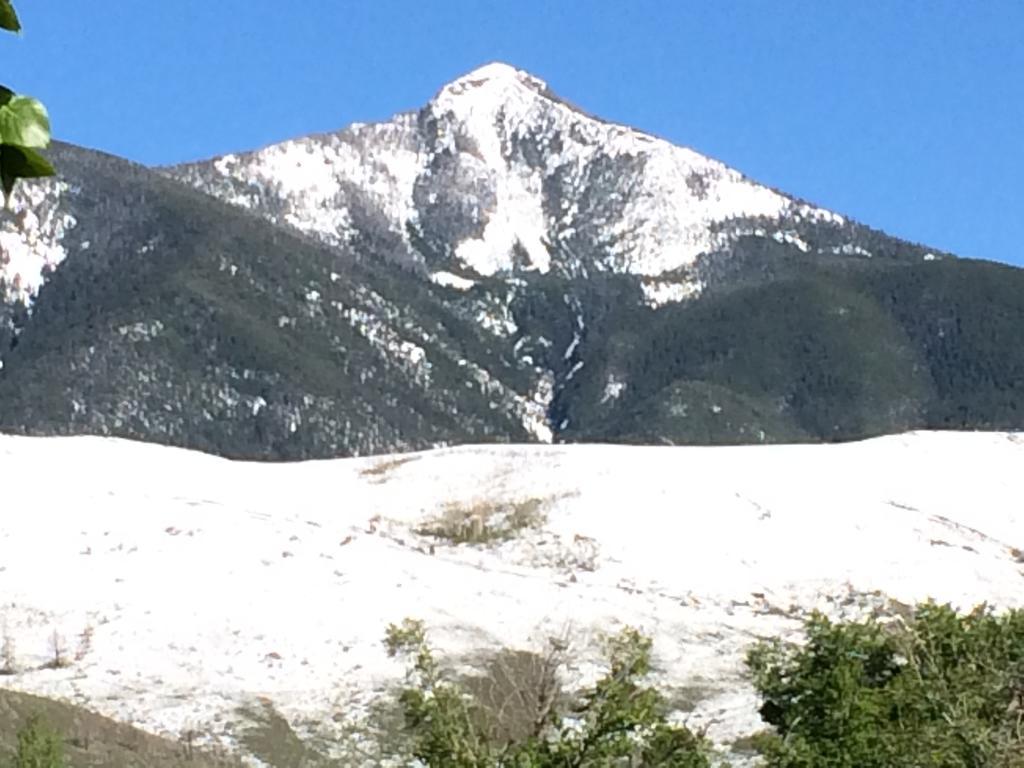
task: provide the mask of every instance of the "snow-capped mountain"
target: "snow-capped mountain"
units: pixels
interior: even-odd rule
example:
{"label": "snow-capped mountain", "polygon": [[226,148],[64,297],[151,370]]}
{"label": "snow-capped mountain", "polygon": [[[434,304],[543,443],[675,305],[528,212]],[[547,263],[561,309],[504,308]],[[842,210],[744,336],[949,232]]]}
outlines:
{"label": "snow-capped mountain", "polygon": [[0,429],[37,434],[102,434],[148,439],[245,458],[335,457],[480,441],[722,443],[841,440],[917,428],[1017,429],[1024,425],[1024,353],[1018,345],[1024,272],[997,264],[965,261],[900,240],[756,183],[712,158],[574,109],[533,75],[493,63],[445,85],[424,108],[391,119],[178,167],[153,170],[66,144],[54,146],[58,179],[18,185],[12,212],[0,214]]}
{"label": "snow-capped mountain", "polygon": [[[58,179],[18,185],[12,211],[0,213],[0,433],[129,437],[239,459],[298,459],[395,454],[274,467],[108,438],[40,439],[0,434],[3,505],[22,514],[0,514],[0,615],[23,670],[4,685],[66,699],[174,736],[193,729],[214,740],[238,743],[241,704],[272,705],[304,737],[323,725],[335,747],[402,671],[379,644],[387,622],[419,616],[454,662],[500,647],[529,647],[572,625],[578,665],[568,671],[569,686],[593,676],[599,630],[632,623],[652,634],[664,680],[723,748],[758,728],[755,701],[742,673],[742,651],[758,636],[793,633],[812,607],[842,616],[931,597],[961,605],[1021,606],[1020,429],[1024,428],[1024,270],[958,258],[896,239],[762,185],[696,152],[584,114],[528,73],[493,63],[445,85],[423,109],[369,124],[173,168],[151,169],[67,144],[53,147]],[[521,523],[490,544],[454,544],[430,532],[460,514],[469,525]],[[984,434],[917,433],[836,446],[654,447],[682,443],[822,443],[914,430],[991,430]],[[70,669],[40,669],[54,633],[86,636]],[[523,443],[643,443],[645,447]]]}
{"label": "snow-capped mountain", "polygon": [[[966,610],[984,601],[998,609],[1024,606],[1023,443],[1020,435],[917,433],[837,446],[651,447],[601,446],[473,446],[397,456],[277,465],[239,463],[175,449],[114,440],[0,437],[0,465],[6,478],[0,522],[0,621],[13,646],[17,674],[2,678],[5,687],[56,697],[174,738],[193,730],[199,740],[238,745],[251,713],[272,706],[305,739],[348,756],[343,765],[380,765],[364,743],[361,761],[346,751],[379,701],[402,679],[403,664],[387,656],[382,640],[387,625],[407,617],[423,619],[445,663],[471,669],[497,649],[541,650],[551,635],[568,640],[573,661],[562,678],[569,689],[593,680],[604,634],[631,624],[653,637],[658,684],[694,726],[703,726],[723,751],[763,725],[742,661],[747,648],[761,637],[795,638],[811,609],[836,617],[883,616],[930,597]],[[510,510],[527,510],[503,537],[461,545],[431,533],[441,521],[507,525]],[[47,669],[55,631],[65,644],[68,668]]]}
{"label": "snow-capped mountain", "polygon": [[429,268],[433,279],[464,288],[476,277],[531,271],[579,275],[606,271],[642,276],[648,299],[654,303],[698,294],[702,286],[697,257],[725,249],[737,235],[754,233],[811,248],[797,233],[802,223],[844,225],[844,217],[797,201],[747,179],[720,162],[633,129],[603,121],[571,107],[534,76],[499,62],[482,67],[448,84],[420,111],[401,114],[384,123],[352,126],[338,133],[297,139],[252,152],[173,169],[169,173],[209,193],[335,244],[356,242],[370,225],[384,232],[398,253]]}

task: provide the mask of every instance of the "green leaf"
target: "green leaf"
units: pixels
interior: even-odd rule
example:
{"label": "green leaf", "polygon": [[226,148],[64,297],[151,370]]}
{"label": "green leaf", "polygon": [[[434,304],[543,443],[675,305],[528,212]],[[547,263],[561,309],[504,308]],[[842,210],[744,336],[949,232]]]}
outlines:
{"label": "green leaf", "polygon": [[0,29],[8,30],[14,32],[20,32],[21,26],[13,6],[10,0],[0,0]]}
{"label": "green leaf", "polygon": [[35,178],[55,175],[55,170],[48,160],[34,150],[29,148],[6,145],[0,145],[0,183],[5,199],[5,205],[10,203],[10,195],[18,178]]}
{"label": "green leaf", "polygon": [[16,96],[15,92],[12,91],[4,86],[0,85],[0,108],[10,102],[10,100]]}
{"label": "green leaf", "polygon": [[41,102],[28,96],[16,95],[8,99],[0,108],[0,144],[12,145],[31,148],[44,148],[50,143],[50,123],[46,109]]}

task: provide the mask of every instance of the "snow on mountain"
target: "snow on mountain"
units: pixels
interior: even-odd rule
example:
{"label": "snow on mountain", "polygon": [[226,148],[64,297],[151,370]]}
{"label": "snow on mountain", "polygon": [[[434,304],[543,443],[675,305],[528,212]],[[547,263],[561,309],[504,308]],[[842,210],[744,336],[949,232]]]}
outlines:
{"label": "snow on mountain", "polygon": [[[796,632],[809,609],[850,617],[897,600],[910,603],[930,597],[966,608],[985,600],[999,607],[1024,606],[1022,438],[1012,433],[914,433],[849,444],[760,447],[473,446],[406,455],[275,465],[238,463],[186,451],[108,439],[0,437],[4,515],[0,516],[0,619],[22,671],[2,680],[9,687],[66,699],[154,731],[176,735],[193,728],[213,740],[235,744],[241,704],[270,701],[302,733],[355,721],[403,672],[380,644],[387,624],[408,617],[423,618],[444,658],[462,664],[475,652],[501,647],[534,648],[568,628],[576,661],[568,673],[570,686],[594,677],[602,633],[633,624],[654,636],[659,685],[695,699],[691,719],[722,745],[759,728],[756,700],[741,671],[744,651],[756,638]],[[531,509],[533,522],[502,543],[453,545],[417,532],[447,514],[499,518],[511,508]],[[54,632],[63,637],[73,662],[67,669],[43,669]],[[93,635],[87,645],[75,639],[89,626]]]}
{"label": "snow on mountain", "polygon": [[68,256],[63,241],[65,233],[77,224],[76,218],[63,209],[62,199],[70,186],[61,180],[45,179],[17,185],[13,193],[9,210],[0,209],[0,301],[28,301],[39,289],[47,272],[59,265]]}
{"label": "snow on mountain", "polygon": [[719,162],[628,127],[612,124],[582,113],[555,96],[543,81],[505,64],[493,62],[447,84],[424,109],[375,125],[356,124],[338,133],[296,139],[250,153],[228,155],[209,162],[169,169],[168,173],[211,193],[336,244],[353,240],[370,222],[389,231],[415,259],[425,242],[461,270],[483,276],[523,269],[547,272],[554,264],[569,274],[610,271],[653,277],[676,271],[672,281],[686,287],[656,291],[649,299],[655,303],[700,293],[700,282],[684,273],[698,256],[729,242],[727,223],[735,219],[809,220],[843,224],[843,217],[796,201],[751,181]]}

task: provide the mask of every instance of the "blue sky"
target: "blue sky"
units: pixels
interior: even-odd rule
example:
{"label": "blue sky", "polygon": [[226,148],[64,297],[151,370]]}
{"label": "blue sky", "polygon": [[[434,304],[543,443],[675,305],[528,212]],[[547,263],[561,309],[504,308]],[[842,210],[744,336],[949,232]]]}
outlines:
{"label": "blue sky", "polygon": [[760,181],[903,237],[965,255],[1024,265],[1024,6],[1019,0],[941,1],[889,0],[817,1],[521,0],[510,2],[455,0],[300,0],[290,3],[261,0],[15,0],[25,28],[22,38],[0,37],[1,82],[48,104],[57,137],[150,164],[184,161],[257,146],[419,107],[449,80],[490,60],[505,60],[546,80],[561,96],[605,118],[638,127],[722,160]]}

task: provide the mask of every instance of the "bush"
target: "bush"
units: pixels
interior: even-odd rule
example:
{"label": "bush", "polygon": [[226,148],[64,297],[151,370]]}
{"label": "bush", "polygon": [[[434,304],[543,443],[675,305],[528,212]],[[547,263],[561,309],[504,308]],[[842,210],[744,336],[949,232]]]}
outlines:
{"label": "bush", "polygon": [[775,731],[761,736],[756,744],[771,768],[1024,768],[1024,612],[1014,611],[997,617],[984,605],[961,617],[949,607],[928,603],[918,606],[911,620],[884,625],[874,620],[834,624],[818,613],[806,621],[806,645],[796,646],[775,640],[758,644],[748,655],[747,663],[762,701],[761,716]]}
{"label": "bush", "polygon": [[400,626],[389,626],[385,642],[390,655],[401,654],[411,657],[406,686],[399,694],[407,731],[412,740],[412,755],[427,766],[450,768],[594,768],[608,766],[699,768],[709,767],[708,746],[702,735],[666,721],[667,709],[662,695],[642,682],[650,672],[651,641],[632,628],[611,639],[608,645],[608,673],[571,703],[544,690],[534,691],[542,715],[529,735],[501,744],[494,737],[493,717],[462,686],[445,678],[426,641],[424,626],[408,619]]}
{"label": "bush", "polygon": [[542,509],[543,500],[538,497],[511,502],[480,501],[471,503],[450,502],[444,505],[442,515],[416,529],[417,534],[438,539],[450,544],[483,544],[501,542],[511,538],[521,531],[541,525],[545,521]]}
{"label": "bush", "polygon": [[46,726],[38,716],[32,716],[17,735],[17,751],[11,764],[11,768],[63,768],[65,764],[63,756],[63,746],[60,737]]}

